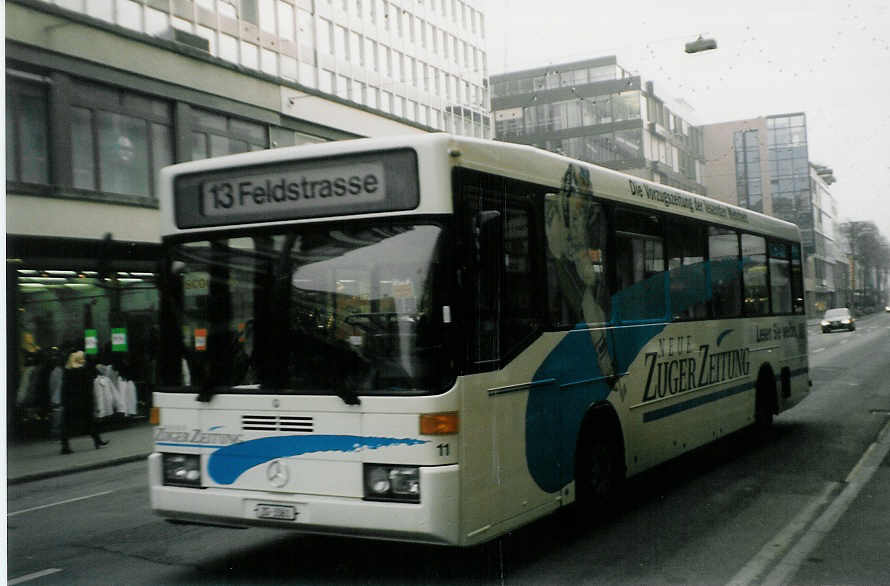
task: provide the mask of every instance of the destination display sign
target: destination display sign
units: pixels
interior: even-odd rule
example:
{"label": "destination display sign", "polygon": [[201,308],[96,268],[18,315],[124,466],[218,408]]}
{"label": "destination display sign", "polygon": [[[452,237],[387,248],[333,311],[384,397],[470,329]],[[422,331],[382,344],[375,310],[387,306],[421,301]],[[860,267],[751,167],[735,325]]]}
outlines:
{"label": "destination display sign", "polygon": [[175,187],[177,225],[181,228],[214,226],[348,214],[412,209],[419,203],[416,156],[413,151],[400,150],[356,156],[306,160],[216,170],[177,177]]}
{"label": "destination display sign", "polygon": [[342,165],[296,172],[275,173],[234,177],[204,182],[202,186],[202,211],[205,216],[229,216],[240,217],[247,215],[287,214],[291,210],[302,216],[302,210],[329,207],[343,199],[379,202],[383,201],[386,190],[383,164],[365,163],[357,165]]}

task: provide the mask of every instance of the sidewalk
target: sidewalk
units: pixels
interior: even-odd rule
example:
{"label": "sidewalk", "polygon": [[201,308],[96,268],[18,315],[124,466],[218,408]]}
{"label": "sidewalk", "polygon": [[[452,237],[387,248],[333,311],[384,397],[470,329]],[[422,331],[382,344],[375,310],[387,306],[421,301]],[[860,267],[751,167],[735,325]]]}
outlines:
{"label": "sidewalk", "polygon": [[98,449],[94,448],[92,439],[88,435],[78,436],[71,439],[70,444],[74,454],[61,455],[60,440],[46,440],[7,444],[7,467],[8,485],[17,484],[77,472],[115,465],[147,458],[152,450],[152,426],[146,422],[131,425],[125,428],[102,433],[102,438],[110,443]]}

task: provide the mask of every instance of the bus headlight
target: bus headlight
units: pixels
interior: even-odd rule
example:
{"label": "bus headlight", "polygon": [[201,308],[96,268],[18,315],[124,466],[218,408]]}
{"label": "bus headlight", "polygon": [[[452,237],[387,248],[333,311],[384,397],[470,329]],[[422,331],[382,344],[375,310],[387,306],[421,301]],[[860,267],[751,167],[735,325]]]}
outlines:
{"label": "bus headlight", "polygon": [[169,485],[195,487],[201,487],[200,456],[195,454],[179,454],[165,453],[162,456],[163,470],[163,481],[165,485]]}
{"label": "bus headlight", "polygon": [[415,466],[404,466],[369,464],[364,464],[364,494],[366,500],[375,500],[420,503],[420,487],[419,468]]}

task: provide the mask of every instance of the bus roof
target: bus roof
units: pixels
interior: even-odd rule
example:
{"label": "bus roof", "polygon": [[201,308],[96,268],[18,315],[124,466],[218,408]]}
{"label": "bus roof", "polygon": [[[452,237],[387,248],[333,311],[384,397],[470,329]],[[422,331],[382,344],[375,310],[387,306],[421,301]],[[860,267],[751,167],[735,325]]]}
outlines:
{"label": "bus roof", "polygon": [[164,168],[161,172],[160,191],[163,236],[179,231],[175,226],[171,207],[173,179],[178,176],[232,168],[249,167],[286,162],[408,148],[417,152],[422,182],[447,180],[451,167],[464,167],[560,189],[569,167],[589,178],[590,190],[594,196],[634,206],[652,209],[748,231],[798,241],[800,237],[797,225],[707,197],[657,183],[526,145],[438,133],[419,135],[356,139],[257,151],[183,163]]}

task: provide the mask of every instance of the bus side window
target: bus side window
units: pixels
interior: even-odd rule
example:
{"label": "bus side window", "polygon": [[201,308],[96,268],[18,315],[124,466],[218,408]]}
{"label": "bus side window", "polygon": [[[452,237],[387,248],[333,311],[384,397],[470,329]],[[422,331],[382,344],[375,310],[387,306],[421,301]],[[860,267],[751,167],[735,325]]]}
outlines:
{"label": "bus side window", "polygon": [[534,297],[537,287],[533,279],[533,259],[530,251],[532,236],[530,231],[531,217],[529,209],[518,202],[508,201],[505,211],[504,226],[504,253],[503,264],[504,272],[502,302],[503,306],[502,327],[503,354],[509,354],[517,349],[540,326]]}
{"label": "bus side window", "polygon": [[791,284],[793,311],[796,315],[805,313],[804,289],[800,249],[800,245],[795,243],[790,245],[791,255]]}
{"label": "bus side window", "polygon": [[712,313],[714,318],[735,317],[741,314],[742,306],[738,235],[734,230],[710,226],[708,243],[709,255],[709,279],[712,301]]}
{"label": "bus side window", "polygon": [[616,274],[618,291],[614,297],[614,314],[619,320],[629,321],[664,318],[666,314],[666,278],[664,250],[660,217],[653,214],[633,212],[618,209],[615,215],[616,245]]}
{"label": "bus side window", "polygon": [[564,193],[547,193],[544,200],[549,318],[550,324],[557,327],[574,327],[580,323],[597,324],[609,321],[611,299],[606,274],[608,223],[602,205],[577,195],[570,197]]}
{"label": "bus side window", "polygon": [[787,244],[783,242],[769,241],[769,274],[772,304],[771,308],[773,314],[786,314],[792,312],[791,267]]}
{"label": "bus side window", "polygon": [[769,314],[770,308],[766,252],[766,243],[763,237],[747,234],[741,234],[744,295],[744,315],[764,315]]}
{"label": "bus side window", "polygon": [[502,290],[502,277],[501,270],[503,222],[502,212],[497,209],[497,203],[484,200],[480,196],[478,200],[471,200],[468,207],[471,238],[470,280],[466,285],[472,289],[471,295],[468,301],[471,308],[473,333],[470,339],[469,361],[478,365],[496,364],[500,356],[500,301]]}
{"label": "bus side window", "polygon": [[674,220],[668,224],[667,243],[671,312],[672,320],[702,319],[707,318],[710,295],[707,285],[705,228],[699,224]]}
{"label": "bus side window", "polygon": [[497,368],[523,348],[541,325],[535,297],[536,289],[532,248],[535,239],[532,231],[531,198],[525,196],[522,186],[490,176],[481,176],[474,185],[467,185],[463,190],[467,216],[470,273],[464,285],[469,291],[467,302],[472,320],[473,333],[469,343],[469,361],[478,371]]}

